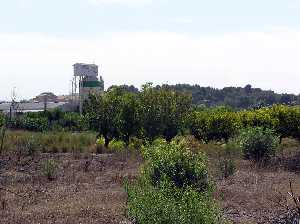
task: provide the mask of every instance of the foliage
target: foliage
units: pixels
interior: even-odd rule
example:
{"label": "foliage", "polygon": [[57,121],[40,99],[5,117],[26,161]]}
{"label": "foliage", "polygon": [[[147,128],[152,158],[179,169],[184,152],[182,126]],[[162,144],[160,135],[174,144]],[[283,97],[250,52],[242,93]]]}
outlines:
{"label": "foliage", "polygon": [[115,151],[121,151],[125,149],[126,147],[126,146],[125,142],[124,142],[120,140],[113,139],[112,142],[111,140],[108,146],[109,149]]}
{"label": "foliage", "polygon": [[102,136],[98,138],[97,137],[96,144],[100,146],[104,146],[105,142],[105,140],[103,136]]}
{"label": "foliage", "polygon": [[135,220],[135,222],[143,224],[154,223],[219,223],[219,212],[212,196],[212,187],[208,180],[205,156],[198,151],[194,150],[194,146],[190,147],[188,139],[178,136],[169,143],[162,138],[158,138],[151,144],[146,145],[142,150],[146,163],[142,168],[140,176],[134,184],[126,184],[126,189],[128,196],[128,215]]}
{"label": "foliage", "polygon": [[241,128],[262,127],[268,129],[273,129],[280,138],[291,137],[300,138],[300,107],[292,107],[281,105],[275,105],[269,108],[262,108],[254,110],[246,110],[237,112],[222,108],[206,109],[197,109],[192,112],[189,117],[189,128],[191,133],[198,139],[207,142],[212,140],[216,140],[218,141],[223,140],[227,141],[228,139],[234,137]]}
{"label": "foliage", "polygon": [[64,113],[62,118],[59,121],[59,123],[63,128],[71,131],[75,131],[79,130],[81,131],[86,130],[88,129],[88,125],[85,118],[79,114],[78,113],[70,112],[68,113]]}
{"label": "foliage", "polygon": [[145,85],[142,91],[137,93],[132,93],[120,88],[110,88],[105,94],[95,95],[91,95],[85,105],[85,112],[91,128],[96,131],[105,138],[105,144],[106,148],[113,138],[123,140],[128,144],[131,137],[139,137],[143,139],[153,140],[158,136],[163,136],[167,139],[170,140],[182,130],[183,126],[184,120],[191,108],[191,98],[187,95],[174,92],[167,89],[156,89],[149,85]]}
{"label": "foliage", "polygon": [[277,124],[275,127],[276,132],[280,135],[281,138],[286,137],[294,137],[299,139],[300,137],[300,108],[298,107],[288,107],[281,105],[275,105],[270,109],[270,113],[273,118],[277,120]]}
{"label": "foliage", "polygon": [[78,113],[68,112],[63,112],[60,110],[56,109],[52,111],[38,112],[34,113],[32,112],[26,113],[10,119],[8,126],[12,129],[20,129],[39,132],[46,131],[81,131],[88,130],[88,125],[85,118]]}
{"label": "foliage", "polygon": [[206,142],[214,140],[223,140],[227,141],[227,140],[235,135],[241,126],[240,120],[239,119],[235,112],[229,111],[223,107],[218,109],[209,110],[195,111],[191,114],[190,123],[190,129],[192,134],[197,138]]}
{"label": "foliage", "polygon": [[0,112],[0,128],[4,126],[5,122],[5,115]]}
{"label": "foliage", "polygon": [[129,141],[129,143],[128,148],[134,150],[139,150],[143,147],[144,143],[144,140],[142,139],[140,139],[136,137],[131,137]]}
{"label": "foliage", "polygon": [[29,116],[25,115],[22,119],[22,124],[21,128],[26,130],[33,131],[40,131],[38,132],[46,131],[48,129],[49,123],[48,125],[48,120],[45,118],[33,118]]}
{"label": "foliage", "polygon": [[154,223],[159,224],[171,223],[176,224],[197,224],[201,223],[209,224],[218,223],[218,210],[210,194],[211,193],[204,192],[200,193],[189,187],[185,190],[176,188],[166,180],[162,182],[158,189],[150,184],[140,181],[135,185],[127,185],[126,189],[128,196],[128,216],[135,218],[136,223],[145,224],[150,224]]}
{"label": "foliage", "polygon": [[162,136],[169,141],[178,134],[182,130],[184,123],[185,119],[190,111],[192,104],[191,98],[189,95],[171,90],[167,88],[154,88],[149,84],[144,85],[140,94],[141,106],[139,109],[139,114],[143,132],[143,136],[150,140],[154,139],[158,136]]}
{"label": "foliage", "polygon": [[46,159],[48,160],[44,160],[41,165],[41,171],[44,176],[47,177],[48,180],[53,180],[55,178],[57,171],[58,166],[56,162],[55,161],[51,159]]}
{"label": "foliage", "polygon": [[161,181],[161,180],[165,178],[173,183],[177,188],[181,188],[192,187],[199,191],[205,191],[210,187],[208,179],[208,174],[206,166],[206,159],[204,155],[200,152],[192,152],[189,147],[186,141],[172,141],[170,144],[162,140],[157,140],[151,145],[142,148],[143,155],[147,161],[147,165],[143,168],[144,175],[148,176],[154,186],[159,186]]}
{"label": "foliage", "polygon": [[139,127],[138,120],[136,119],[137,115],[137,105],[136,95],[124,91],[123,89],[113,88],[107,92],[103,95],[99,94],[90,95],[89,99],[85,105],[85,112],[91,128],[96,131],[105,138],[105,146],[107,147],[110,141],[115,138],[117,139],[121,139],[128,143],[130,136],[135,136]]}
{"label": "foliage", "polygon": [[96,143],[96,153],[100,154],[104,153],[106,148],[105,147],[105,140],[103,136],[101,136],[97,138]]}
{"label": "foliage", "polygon": [[87,132],[83,133],[56,132],[41,132],[43,133],[38,132],[18,131],[8,131],[6,135],[6,140],[3,148],[7,151],[17,151],[24,146],[30,141],[30,145],[34,146],[35,151],[37,150],[43,152],[53,152],[51,153],[60,152],[71,152],[77,149],[83,151],[88,151],[95,143],[96,138],[96,134]]}
{"label": "foliage", "polygon": [[218,89],[210,87],[202,87],[198,85],[180,84],[175,85],[163,85],[166,87],[175,91],[188,93],[192,95],[193,104],[198,106],[203,105],[207,107],[228,106],[237,109],[245,109],[266,107],[271,106],[274,104],[280,104],[289,105],[300,104],[300,97],[292,94],[277,94],[272,91],[268,90],[266,91],[259,88],[254,88],[250,85],[246,85],[245,87],[226,87],[222,89]]}
{"label": "foliage", "polygon": [[5,115],[0,112],[0,154],[2,153],[4,144],[5,137],[6,131],[6,120]]}
{"label": "foliage", "polygon": [[279,138],[274,131],[270,129],[266,129],[262,127],[256,127],[254,128],[248,128],[242,131],[238,139],[239,139],[240,144],[244,154],[247,159],[249,159],[253,160],[257,162],[264,161],[266,161],[275,154],[275,152],[279,144]]}
{"label": "foliage", "polygon": [[278,120],[270,113],[270,108],[263,108],[256,110],[242,111],[236,114],[238,115],[242,123],[242,125],[244,128],[253,127],[262,127],[271,129],[275,129],[276,128],[278,124]]}

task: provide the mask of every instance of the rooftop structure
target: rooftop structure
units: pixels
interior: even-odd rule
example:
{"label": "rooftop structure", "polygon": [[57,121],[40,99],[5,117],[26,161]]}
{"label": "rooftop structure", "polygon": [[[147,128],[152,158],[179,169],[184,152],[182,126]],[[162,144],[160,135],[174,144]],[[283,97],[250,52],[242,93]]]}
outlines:
{"label": "rooftop structure", "polygon": [[78,103],[79,107],[80,113],[82,112],[82,108],[83,102],[87,99],[89,94],[93,92],[100,92],[104,91],[104,83],[102,78],[100,75],[100,79],[99,81],[98,74],[98,66],[94,64],[77,63],[73,65],[74,71],[74,77],[72,83],[72,92],[73,100],[75,104]]}
{"label": "rooftop structure", "polygon": [[87,64],[81,63],[77,63],[73,65],[74,71],[74,76],[81,77],[81,76],[86,77],[98,77],[98,66],[94,64]]}
{"label": "rooftop structure", "polygon": [[[45,107],[45,106],[44,102],[34,102],[30,103],[18,103],[16,110],[21,113],[31,112],[35,112],[44,111]],[[58,103],[52,102],[48,102],[47,105],[47,109],[49,110],[59,108],[64,108],[62,107],[68,103],[65,102],[56,102]],[[10,113],[11,109],[11,103],[0,103],[0,112],[6,113]]]}

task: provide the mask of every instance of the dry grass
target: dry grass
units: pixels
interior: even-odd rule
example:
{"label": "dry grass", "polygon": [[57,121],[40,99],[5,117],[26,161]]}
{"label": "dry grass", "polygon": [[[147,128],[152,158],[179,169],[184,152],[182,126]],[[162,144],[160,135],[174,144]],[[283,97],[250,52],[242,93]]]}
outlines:
{"label": "dry grass", "polygon": [[[4,187],[0,192],[0,223],[73,223],[125,223],[126,196],[122,184],[125,178],[134,179],[142,162],[140,155],[134,151],[124,151],[119,153],[98,155],[90,152],[79,153],[61,153],[38,153],[33,156],[20,156],[14,152],[7,152],[0,157],[0,187]],[[292,204],[290,199],[286,202],[285,199],[289,198],[287,194],[289,190],[289,181],[293,180],[295,193],[300,195],[300,169],[299,142],[289,139],[285,139],[282,145],[282,150],[268,167],[260,168],[247,161],[241,159],[240,155],[236,155],[237,172],[232,176],[226,179],[215,178],[216,182],[216,199],[218,199],[226,217],[234,223],[252,224],[257,223],[278,223],[275,219],[286,214],[285,207],[286,203]],[[201,144],[200,148],[208,154],[209,164],[212,175],[217,175],[217,162],[223,156],[224,149],[221,145],[211,144]],[[48,180],[41,171],[43,161],[51,158],[59,166],[53,181]]]}
{"label": "dry grass", "polygon": [[237,166],[238,170],[231,178],[217,181],[217,198],[221,200],[221,205],[227,217],[233,221],[233,223],[254,223],[279,223],[278,219],[283,218],[287,213],[286,206],[293,207],[293,204],[288,194],[289,188],[289,182],[292,181],[294,186],[294,190],[297,195],[300,195],[300,174],[299,176],[300,166],[296,169],[291,170],[291,163],[300,163],[300,157],[297,157],[300,147],[299,143],[297,141],[289,139],[285,139],[282,145],[283,151],[278,153],[278,155],[270,165],[266,167],[259,167],[248,161],[240,160]]}
{"label": "dry grass", "polygon": [[[11,154],[1,157],[0,185],[11,192],[2,190],[0,199],[5,205],[0,214],[0,223],[108,223],[119,223],[125,220],[124,213],[125,213],[126,195],[122,187],[124,178],[135,178],[141,159],[136,155],[107,154],[99,155],[92,154],[88,155],[81,154],[80,158],[75,159],[73,154],[39,154],[28,164],[29,158],[23,158],[23,160],[18,162],[12,158]],[[55,160],[58,165],[57,175],[53,181],[49,181],[40,171],[41,167],[41,162],[50,158]]]}
{"label": "dry grass", "polygon": [[4,151],[17,151],[21,149],[27,150],[23,148],[30,142],[35,151],[54,153],[63,152],[85,152],[90,150],[94,147],[96,140],[96,133],[84,132],[80,133],[62,132],[39,132],[17,131],[8,131],[6,134],[4,144]]}

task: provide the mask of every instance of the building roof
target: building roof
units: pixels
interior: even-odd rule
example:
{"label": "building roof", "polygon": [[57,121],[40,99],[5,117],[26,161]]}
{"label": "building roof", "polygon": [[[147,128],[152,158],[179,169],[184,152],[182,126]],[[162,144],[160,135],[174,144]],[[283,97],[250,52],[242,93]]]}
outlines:
{"label": "building roof", "polygon": [[[43,111],[44,109],[44,103],[42,102],[34,102],[32,103],[19,103],[18,105],[18,109],[16,110],[23,112],[28,112]],[[54,109],[62,106],[66,104],[68,102],[56,102],[58,103],[52,102],[48,102],[47,105],[47,109]],[[11,111],[10,110],[11,103],[0,103],[0,111],[7,112]]]}

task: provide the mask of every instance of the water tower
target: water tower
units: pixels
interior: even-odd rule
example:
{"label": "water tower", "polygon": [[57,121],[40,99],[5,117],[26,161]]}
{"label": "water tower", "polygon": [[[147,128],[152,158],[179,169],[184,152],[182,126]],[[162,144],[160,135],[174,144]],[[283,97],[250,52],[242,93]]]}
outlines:
{"label": "water tower", "polygon": [[81,114],[82,112],[83,101],[87,99],[89,94],[93,92],[100,92],[104,91],[104,83],[102,78],[100,75],[100,81],[98,78],[98,66],[94,64],[77,63],[73,65],[74,71],[74,77],[72,83],[72,97],[78,99],[74,101],[77,101],[79,104],[79,110]]}

